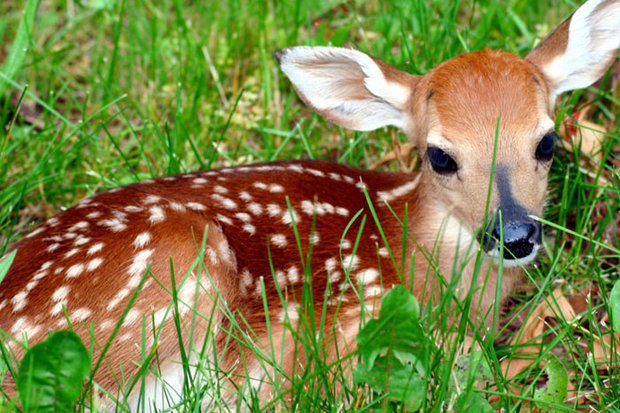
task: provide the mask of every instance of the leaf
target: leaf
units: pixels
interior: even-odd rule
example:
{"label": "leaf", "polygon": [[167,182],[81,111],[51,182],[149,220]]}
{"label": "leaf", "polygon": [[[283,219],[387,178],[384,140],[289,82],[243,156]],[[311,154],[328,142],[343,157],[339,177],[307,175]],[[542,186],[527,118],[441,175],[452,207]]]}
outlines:
{"label": "leaf", "polygon": [[612,327],[615,332],[620,333],[620,279],[614,285],[611,291],[609,299],[609,312],[611,316]]}
{"label": "leaf", "polygon": [[53,332],[47,340],[37,344],[27,351],[19,367],[16,382],[20,400],[25,411],[31,410],[42,411],[66,411],[70,410],[84,388],[84,382],[90,371],[91,360],[88,353],[77,334],[70,331]]}
{"label": "leaf", "polygon": [[356,337],[360,362],[354,374],[354,380],[358,383],[366,383],[374,390],[387,395],[389,400],[403,402],[412,410],[418,409],[424,401],[427,387],[428,355],[430,351],[430,340],[420,324],[418,302],[404,286],[396,286],[386,294],[382,301],[378,319],[370,320]]}
{"label": "leaf", "polygon": [[537,402],[541,401],[546,403],[536,403],[543,409],[549,409],[550,412],[561,411],[548,405],[551,404],[562,405],[567,398],[568,388],[568,373],[566,369],[557,357],[551,355],[551,358],[545,367],[545,372],[547,373],[548,379],[545,386],[536,390],[534,398]]}
{"label": "leaf", "polygon": [[15,249],[0,260],[0,284],[8,272],[16,255],[17,251],[17,249]]}
{"label": "leaf", "polygon": [[463,393],[458,397],[457,402],[458,407],[457,411],[461,413],[493,413],[494,409],[486,399],[479,394],[474,392],[469,393]]}
{"label": "leaf", "polygon": [[365,365],[360,365],[354,374],[354,381],[367,383],[371,388],[379,393],[388,394],[390,399],[405,403],[410,410],[417,410],[421,407],[424,400],[427,385],[425,381],[414,368],[410,363],[402,363],[395,355],[391,354],[377,358],[375,364],[372,369],[367,369]]}
{"label": "leaf", "polygon": [[405,287],[398,285],[388,292],[382,300],[379,318],[370,320],[357,336],[358,348],[363,361],[371,369],[375,360],[380,354],[384,354],[388,351],[392,351],[397,355],[414,363],[424,358],[424,340],[420,339],[426,337],[419,322],[419,307],[417,301]]}
{"label": "leaf", "polygon": [[22,65],[29,46],[36,13],[40,0],[28,0],[26,4],[23,16],[17,31],[15,39],[10,49],[7,57],[0,71],[0,96],[3,95],[8,83],[1,78],[5,77],[12,80],[15,77]]}

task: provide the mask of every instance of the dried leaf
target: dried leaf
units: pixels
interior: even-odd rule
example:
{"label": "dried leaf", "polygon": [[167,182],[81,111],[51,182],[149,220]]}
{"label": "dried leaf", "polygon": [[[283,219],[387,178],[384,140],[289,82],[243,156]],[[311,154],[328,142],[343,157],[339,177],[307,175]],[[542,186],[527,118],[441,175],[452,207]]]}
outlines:
{"label": "dried leaf", "polygon": [[559,131],[561,136],[570,144],[566,145],[568,150],[573,150],[573,148],[580,148],[581,152],[589,155],[598,161],[602,161],[603,151],[601,150],[602,144],[605,139],[608,132],[603,127],[585,119],[588,111],[585,110],[574,113],[573,119],[566,119],[561,126]]}
{"label": "dried leaf", "polygon": [[546,300],[538,305],[526,323],[515,337],[512,344],[520,347],[517,353],[511,358],[502,361],[501,366],[503,372],[506,378],[510,379],[529,366],[533,363],[540,350],[544,332],[548,324],[547,319],[563,319],[567,321],[571,321],[576,318],[575,310],[559,288],[553,292],[552,298]]}

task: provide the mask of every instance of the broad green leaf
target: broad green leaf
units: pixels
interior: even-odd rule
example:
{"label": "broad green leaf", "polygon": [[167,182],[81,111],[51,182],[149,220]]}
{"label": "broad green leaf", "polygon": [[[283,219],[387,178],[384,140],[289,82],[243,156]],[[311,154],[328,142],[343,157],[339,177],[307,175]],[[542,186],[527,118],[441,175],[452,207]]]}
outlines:
{"label": "broad green leaf", "polygon": [[421,407],[426,397],[427,385],[427,362],[430,349],[430,340],[419,321],[419,307],[417,301],[408,290],[401,286],[396,286],[386,294],[382,301],[378,319],[370,320],[358,334],[356,338],[360,357],[360,362],[354,374],[354,380],[358,383],[367,383],[373,390],[387,395],[388,400],[405,403],[409,409],[416,410]]}
{"label": "broad green leaf", "polygon": [[2,76],[0,76],[0,96],[3,95],[8,83],[1,78],[4,76],[9,79],[14,79],[22,65],[26,55],[29,46],[34,23],[34,19],[39,5],[39,0],[28,0],[26,4],[23,16],[17,31],[16,37],[10,49],[7,57],[0,71]]}
{"label": "broad green leaf", "polygon": [[378,357],[372,369],[368,369],[362,365],[354,372],[354,380],[357,382],[365,382],[374,390],[380,393],[388,394],[389,399],[405,403],[409,409],[413,411],[418,410],[421,406],[424,400],[427,387],[426,381],[419,374],[411,364],[402,362],[392,354],[391,355]]}
{"label": "broad green leaf", "polygon": [[615,332],[620,333],[620,279],[614,285],[611,292],[609,300],[609,311],[611,315],[612,327]]}
{"label": "broad green leaf", "polygon": [[417,364],[419,368],[423,368],[419,361],[424,360],[428,347],[428,340],[419,322],[419,307],[417,301],[407,289],[400,285],[395,287],[386,294],[382,301],[379,318],[370,320],[358,334],[356,338],[360,355],[364,363],[371,369],[375,360],[380,354],[384,354],[388,351],[393,351],[397,356]]}
{"label": "broad green leaf", "polygon": [[89,375],[91,363],[89,355],[78,335],[69,331],[54,332],[47,340],[37,344],[27,351],[20,365],[16,382],[20,400],[25,411],[31,410],[42,411],[67,411],[72,410],[74,404],[82,392],[84,385],[84,381]]}
{"label": "broad green leaf", "polygon": [[0,284],[8,272],[16,255],[17,251],[17,249],[15,249],[0,260]]}
{"label": "broad green leaf", "polygon": [[472,392],[470,393],[463,393],[458,397],[457,404],[458,408],[457,411],[461,413],[493,413],[494,409],[484,397],[478,393]]}
{"label": "broad green leaf", "polygon": [[538,403],[541,408],[551,412],[561,411],[553,408],[548,404],[562,405],[567,398],[568,378],[568,374],[566,369],[557,357],[552,356],[545,367],[545,371],[547,375],[548,379],[545,386],[536,390],[534,398],[538,401],[545,402],[547,403]]}

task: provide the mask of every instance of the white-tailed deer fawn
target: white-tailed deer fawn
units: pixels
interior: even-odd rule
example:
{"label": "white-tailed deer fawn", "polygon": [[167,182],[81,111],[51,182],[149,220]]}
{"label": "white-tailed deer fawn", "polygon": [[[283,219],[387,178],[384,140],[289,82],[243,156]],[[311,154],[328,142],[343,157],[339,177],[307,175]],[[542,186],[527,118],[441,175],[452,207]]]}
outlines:
{"label": "white-tailed deer fawn", "polygon": [[[233,318],[260,349],[274,343],[283,372],[290,372],[304,360],[296,357],[283,325],[297,323],[304,286],[311,285],[316,312],[328,305],[326,325],[339,325],[323,334],[327,352],[352,350],[360,319],[360,299],[372,308],[384,290],[403,282],[418,298],[433,299],[441,292],[440,278],[458,275],[462,295],[472,287],[473,258],[480,249],[484,250],[482,276],[476,282],[487,286],[478,292],[473,317],[488,321],[496,298],[498,260],[503,259],[504,268],[499,298],[505,299],[520,281],[521,267],[533,260],[541,244],[541,224],[534,218],[542,213],[549,167],[554,153],[554,104],[559,93],[588,86],[601,77],[617,55],[620,44],[620,1],[589,0],[523,59],[506,52],[486,50],[465,54],[444,62],[424,76],[410,75],[356,50],[328,47],[292,47],[275,52],[277,60],[304,102],[331,122],[356,130],[371,130],[389,125],[399,127],[415,142],[425,161],[416,175],[367,171],[339,164],[317,161],[289,161],[221,169],[147,180],[90,197],[35,228],[17,247],[17,256],[0,289],[0,327],[17,338],[27,337],[30,345],[45,338],[49,330],[67,328],[67,317],[86,343],[92,343],[96,360],[133,294],[137,294],[94,379],[114,396],[140,367],[141,346],[157,347],[161,378],[146,383],[146,403],[160,406],[171,404],[170,394],[182,393],[183,368],[179,363],[180,345],[173,318],[180,318],[186,348],[193,363],[202,362],[196,351],[208,330],[215,329],[215,350],[205,355],[217,354],[230,382],[259,381],[265,374],[253,352],[228,337]],[[128,404],[136,409],[138,390],[129,394]],[[174,390],[164,397],[161,379]],[[9,339],[10,347],[20,355],[21,347]],[[171,303],[173,293],[178,299],[178,310]]]}

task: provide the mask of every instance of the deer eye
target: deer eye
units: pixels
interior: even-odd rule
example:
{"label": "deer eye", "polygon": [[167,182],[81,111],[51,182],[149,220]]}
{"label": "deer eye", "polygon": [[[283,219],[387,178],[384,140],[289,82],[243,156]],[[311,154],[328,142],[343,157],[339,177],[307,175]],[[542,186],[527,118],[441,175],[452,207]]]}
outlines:
{"label": "deer eye", "polygon": [[443,175],[452,174],[456,172],[458,168],[456,163],[453,158],[440,149],[435,147],[429,147],[426,152],[426,155],[434,171],[438,173]]}
{"label": "deer eye", "polygon": [[546,162],[551,160],[554,154],[555,148],[555,143],[558,138],[556,132],[550,132],[545,135],[541,140],[537,146],[535,156],[538,161]]}

